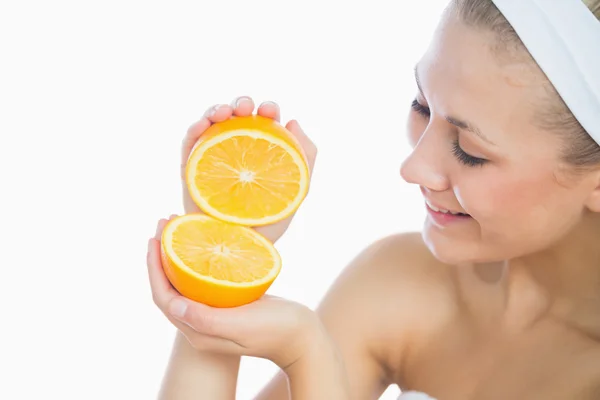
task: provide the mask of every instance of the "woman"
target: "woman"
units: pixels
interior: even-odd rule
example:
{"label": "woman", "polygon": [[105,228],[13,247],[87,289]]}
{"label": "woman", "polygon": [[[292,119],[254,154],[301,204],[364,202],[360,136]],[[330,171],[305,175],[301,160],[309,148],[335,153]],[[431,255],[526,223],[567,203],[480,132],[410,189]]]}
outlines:
{"label": "woman", "polygon": [[[577,40],[600,44],[600,0],[570,1],[455,0],[449,4],[429,47],[414,70],[419,88],[409,117],[408,132],[414,150],[401,166],[401,177],[420,187],[429,213],[422,234],[397,234],[370,245],[348,266],[314,312],[299,304],[268,296],[249,305],[233,309],[217,310],[186,300],[171,287],[162,272],[158,252],[158,238],[165,221],[159,223],[156,237],[149,242],[148,268],[155,302],[179,331],[161,391],[161,399],[234,399],[240,354],[273,360],[282,370],[257,397],[261,399],[375,399],[391,384],[398,384],[407,396],[420,392],[441,400],[498,399],[600,399],[600,157],[598,113],[600,69],[592,69],[596,76],[584,75],[598,59]],[[182,148],[184,163],[194,142],[210,124],[237,115],[249,115],[255,110],[251,98],[240,98],[234,104],[212,107],[202,119],[190,128]],[[313,163],[317,151],[294,120],[286,125],[302,142]],[[260,229],[273,241],[283,235],[289,221]],[[258,114],[279,120],[278,106],[271,102],[258,107]],[[568,66],[569,59],[560,51],[573,51],[583,73]],[[198,211],[184,192],[186,213]],[[567,32],[560,43],[551,34]],[[579,28],[589,31],[576,39]]]}

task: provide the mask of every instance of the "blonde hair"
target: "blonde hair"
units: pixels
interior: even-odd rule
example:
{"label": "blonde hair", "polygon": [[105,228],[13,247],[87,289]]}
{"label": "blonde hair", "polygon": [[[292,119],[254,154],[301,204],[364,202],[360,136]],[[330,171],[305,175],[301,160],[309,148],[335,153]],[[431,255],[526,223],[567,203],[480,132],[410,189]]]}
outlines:
{"label": "blonde hair", "polygon": [[[546,87],[548,96],[541,106],[536,119],[540,121],[542,128],[562,134],[567,135],[562,157],[565,162],[577,168],[600,167],[600,147],[583,128],[575,118],[559,95],[548,81]],[[450,9],[456,13],[461,21],[475,28],[489,31],[495,35],[493,50],[505,57],[525,57],[534,62],[513,28],[491,0],[453,0],[450,5]],[[600,0],[581,0],[595,16],[600,22]]]}

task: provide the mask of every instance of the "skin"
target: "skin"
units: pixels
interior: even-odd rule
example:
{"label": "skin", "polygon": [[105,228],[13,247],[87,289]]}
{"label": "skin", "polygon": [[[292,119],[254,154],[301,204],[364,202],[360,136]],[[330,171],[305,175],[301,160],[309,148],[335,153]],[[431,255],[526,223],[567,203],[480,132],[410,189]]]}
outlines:
{"label": "skin", "polygon": [[[541,91],[539,71],[521,63],[500,62],[491,50],[491,36],[466,28],[449,11],[442,19],[431,44],[417,66],[421,90],[416,99],[429,113],[410,112],[407,131],[414,150],[401,166],[402,179],[420,186],[425,198],[437,206],[471,215],[455,223],[440,226],[429,216],[421,233],[394,235],[368,246],[342,273],[313,314],[295,303],[282,301],[270,309],[272,299],[260,300],[249,309],[236,310],[231,320],[238,321],[250,312],[274,315],[291,312],[299,316],[293,329],[286,323],[265,326],[280,335],[281,343],[293,343],[291,357],[278,345],[253,344],[253,354],[273,360],[283,369],[256,399],[377,399],[390,384],[397,384],[404,390],[421,390],[441,400],[570,399],[596,399],[600,397],[600,217],[600,171],[593,169],[573,176],[560,161],[561,138],[537,128],[534,110]],[[203,324],[182,323],[171,314],[170,303],[179,296],[171,290],[151,250],[158,242],[150,240],[149,271],[156,303],[180,330],[163,384],[162,399],[234,398],[240,351],[204,341]],[[209,124],[235,114],[248,115],[255,109],[251,99],[242,100],[236,107],[224,106],[192,127],[184,144],[184,153]],[[462,165],[451,150],[454,139],[468,154],[489,160],[481,166]],[[488,141],[448,121],[448,116],[475,124]],[[188,312],[222,318],[203,305],[191,305]],[[277,105],[267,105],[256,112],[278,118]],[[269,233],[276,237],[286,230],[283,224]],[[238,322],[243,337],[248,328]],[[295,120],[290,126],[299,133]],[[219,331],[222,337],[232,332]]]}

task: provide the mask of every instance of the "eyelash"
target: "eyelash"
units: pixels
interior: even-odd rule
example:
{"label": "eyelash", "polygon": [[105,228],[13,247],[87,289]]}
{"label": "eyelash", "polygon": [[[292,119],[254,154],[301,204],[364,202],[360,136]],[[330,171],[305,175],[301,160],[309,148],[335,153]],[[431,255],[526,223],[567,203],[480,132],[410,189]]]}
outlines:
{"label": "eyelash", "polygon": [[[464,151],[460,146],[458,138],[453,141],[452,153],[456,157],[458,161],[465,165],[473,167],[476,166],[481,166],[488,162],[488,160],[472,156]],[[411,107],[415,112],[424,117],[429,118],[430,116],[430,109],[420,104],[416,99],[412,101]]]}
{"label": "eyelash", "polygon": [[452,152],[459,161],[465,165],[473,167],[477,166],[481,166],[488,162],[488,160],[472,156],[464,151],[460,146],[458,138],[453,141]]}
{"label": "eyelash", "polygon": [[430,112],[429,108],[426,107],[421,104],[415,99],[412,102],[411,106],[414,111],[421,115],[425,117],[429,117],[430,116]]}

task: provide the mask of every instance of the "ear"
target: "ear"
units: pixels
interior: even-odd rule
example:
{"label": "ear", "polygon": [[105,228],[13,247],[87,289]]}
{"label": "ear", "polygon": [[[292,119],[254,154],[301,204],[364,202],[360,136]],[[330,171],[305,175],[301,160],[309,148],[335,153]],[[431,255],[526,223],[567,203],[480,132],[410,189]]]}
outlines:
{"label": "ear", "polygon": [[600,213],[600,169],[591,173],[590,180],[590,186],[591,190],[588,197],[586,202],[586,206],[589,210],[593,212]]}

